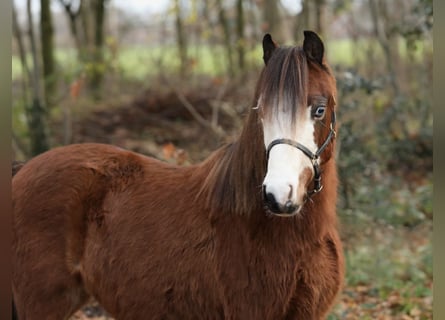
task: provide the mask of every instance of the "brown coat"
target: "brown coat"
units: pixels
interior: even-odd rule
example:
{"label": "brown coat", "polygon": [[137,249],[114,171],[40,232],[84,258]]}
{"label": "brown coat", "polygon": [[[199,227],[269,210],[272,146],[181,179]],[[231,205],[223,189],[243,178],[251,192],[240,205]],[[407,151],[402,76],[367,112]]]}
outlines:
{"label": "brown coat", "polygon": [[[337,230],[336,212],[337,180],[333,142],[322,161],[324,190],[312,197],[298,216],[286,218],[265,215],[261,187],[266,168],[265,153],[258,111],[251,110],[240,137],[235,142],[219,149],[203,163],[187,167],[178,167],[135,153],[107,145],[95,144],[80,144],[57,148],[30,160],[16,173],[12,183],[13,205],[12,286],[19,319],[66,319],[92,296],[114,317],[125,320],[166,319],[289,319],[317,320],[325,317],[343,283],[343,254]],[[308,61],[308,94],[318,94],[322,90],[335,97],[335,82],[329,72]],[[321,142],[326,133],[322,127],[316,133]],[[262,89],[259,84],[255,98]]]}

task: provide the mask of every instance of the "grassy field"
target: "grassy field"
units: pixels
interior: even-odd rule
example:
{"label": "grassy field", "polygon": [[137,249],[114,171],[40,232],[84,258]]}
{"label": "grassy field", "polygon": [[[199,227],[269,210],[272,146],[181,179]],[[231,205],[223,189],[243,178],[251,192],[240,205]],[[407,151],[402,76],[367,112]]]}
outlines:
{"label": "grassy field", "polygon": [[[175,73],[179,68],[179,60],[176,48],[172,46],[140,46],[119,48],[113,58],[108,46],[106,50],[107,66],[120,74],[122,78],[141,80],[160,72]],[[375,50],[376,59],[381,59],[381,49],[375,40],[363,39],[359,40],[355,43],[349,39],[327,41],[326,46],[327,57],[331,65],[341,65],[347,67],[366,63],[368,50]],[[214,76],[226,74],[227,60],[223,46],[213,46],[204,45],[189,48],[190,68],[194,73]],[[55,50],[55,57],[61,73],[65,78],[74,77],[86,69],[88,69],[88,65],[80,65],[77,61],[76,50],[67,48]],[[262,49],[260,45],[246,51],[246,58],[248,67],[258,69],[262,64]],[[12,80],[21,79],[23,73],[18,56],[12,55]],[[427,48],[419,42],[416,50],[412,52],[412,58],[420,60],[425,52],[431,53],[433,48]],[[405,58],[408,54],[405,41],[400,41],[398,45],[400,54]]]}

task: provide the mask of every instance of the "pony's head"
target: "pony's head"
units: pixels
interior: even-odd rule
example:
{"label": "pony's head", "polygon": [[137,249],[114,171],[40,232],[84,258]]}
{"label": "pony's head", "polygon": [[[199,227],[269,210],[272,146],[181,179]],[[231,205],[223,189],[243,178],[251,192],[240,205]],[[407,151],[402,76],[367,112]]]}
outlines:
{"label": "pony's head", "polygon": [[325,61],[324,56],[324,46],[322,40],[313,32],[305,30],[303,47],[278,47],[269,34],[265,35],[263,41],[263,57],[265,64],[257,89],[258,102],[256,108],[262,123],[267,159],[267,169],[263,184],[263,191],[265,203],[271,212],[278,215],[292,216],[298,213],[307,199],[313,194],[321,191],[322,186],[321,179],[323,166],[333,154],[333,139],[335,135],[335,114],[334,110],[336,91],[335,79]]}

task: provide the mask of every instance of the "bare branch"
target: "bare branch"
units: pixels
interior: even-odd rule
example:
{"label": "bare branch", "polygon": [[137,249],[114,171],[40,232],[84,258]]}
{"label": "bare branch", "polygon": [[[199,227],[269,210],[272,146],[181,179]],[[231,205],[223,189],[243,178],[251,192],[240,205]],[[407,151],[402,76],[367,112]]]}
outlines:
{"label": "bare branch", "polygon": [[69,16],[73,18],[77,17],[80,13],[82,5],[82,0],[79,0],[78,3],[77,10],[73,8],[73,1],[65,0],[59,0],[59,3],[64,7],[66,12]]}
{"label": "bare branch", "polygon": [[219,126],[215,126],[210,122],[203,118],[196,109],[188,100],[184,95],[182,92],[181,92],[175,87],[164,77],[161,78],[175,94],[184,107],[185,107],[196,121],[203,126],[209,129],[218,136],[220,137],[224,135],[225,135],[225,133],[223,129]]}

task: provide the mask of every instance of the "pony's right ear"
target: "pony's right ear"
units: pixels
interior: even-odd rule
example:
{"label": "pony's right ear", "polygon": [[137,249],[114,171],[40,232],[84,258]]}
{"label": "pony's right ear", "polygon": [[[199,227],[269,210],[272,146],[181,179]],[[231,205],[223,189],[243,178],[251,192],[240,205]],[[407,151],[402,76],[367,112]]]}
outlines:
{"label": "pony's right ear", "polygon": [[271,35],[270,34],[266,34],[263,38],[263,59],[265,63],[266,64],[267,64],[273,52],[278,46],[272,39]]}

